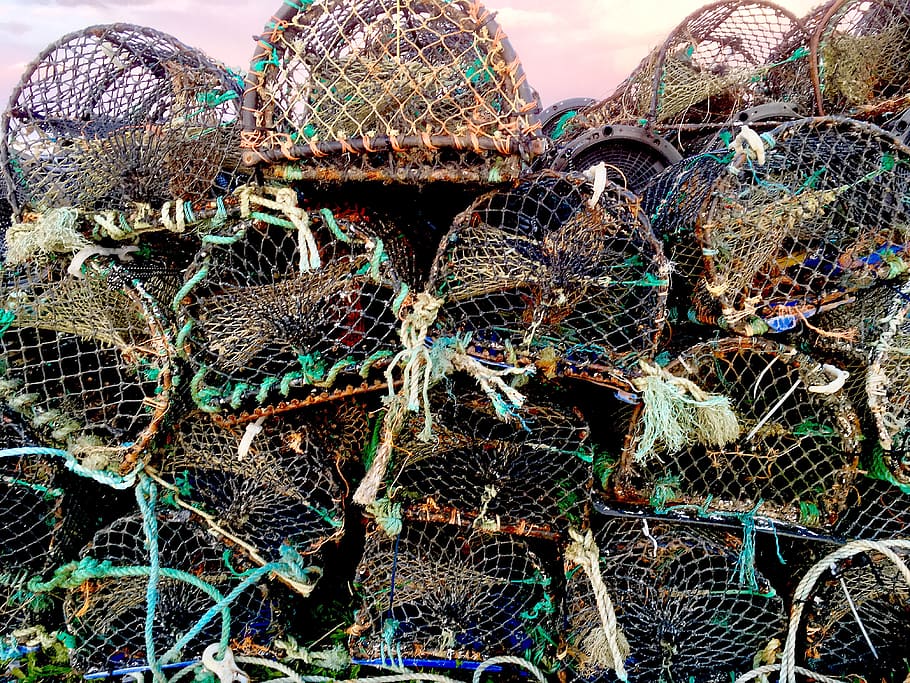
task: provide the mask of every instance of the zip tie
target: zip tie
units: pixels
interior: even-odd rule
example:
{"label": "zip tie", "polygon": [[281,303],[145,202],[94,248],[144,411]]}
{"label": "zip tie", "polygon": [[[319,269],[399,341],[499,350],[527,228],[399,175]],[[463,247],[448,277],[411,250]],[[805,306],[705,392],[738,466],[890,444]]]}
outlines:
{"label": "zip tie", "polygon": [[107,248],[95,246],[89,246],[83,248],[75,254],[71,263],[67,268],[67,273],[72,276],[80,279],[83,277],[81,269],[85,262],[94,255],[105,255],[116,256],[122,261],[128,261],[132,260],[131,254],[139,251],[139,246],[127,246],[116,248]]}
{"label": "zip tie", "polygon": [[204,666],[218,677],[220,683],[249,683],[250,680],[248,675],[238,668],[231,649],[227,648],[221,661],[216,660],[215,656],[220,646],[218,643],[213,643],[204,650],[202,657],[202,662]]}
{"label": "zip tie", "polygon": [[607,171],[605,162],[599,162],[599,163],[587,169],[584,173],[585,178],[593,183],[593,193],[588,202],[588,206],[592,209],[597,206],[604,191],[605,191],[607,183]]}
{"label": "zip tie", "polygon": [[823,364],[822,367],[825,373],[832,381],[825,385],[816,385],[807,387],[809,392],[817,394],[831,395],[836,393],[844,387],[847,379],[850,377],[850,373],[829,364]]}
{"label": "zip tie", "polygon": [[238,447],[238,460],[245,460],[248,455],[254,439],[263,431],[263,424],[265,420],[265,416],[261,416],[254,423],[248,424]]}

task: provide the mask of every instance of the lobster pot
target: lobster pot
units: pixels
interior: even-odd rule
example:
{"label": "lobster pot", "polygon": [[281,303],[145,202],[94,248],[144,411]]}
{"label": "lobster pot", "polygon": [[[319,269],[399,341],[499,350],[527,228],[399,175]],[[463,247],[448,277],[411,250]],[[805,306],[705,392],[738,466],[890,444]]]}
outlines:
{"label": "lobster pot", "polygon": [[547,377],[577,375],[611,381],[613,377],[637,368],[638,360],[652,358],[665,321],[669,266],[644,214],[639,211],[637,198],[608,181],[602,192],[580,176],[547,172],[527,178],[513,188],[484,195],[459,217],[441,244],[430,277],[430,292],[443,302],[434,332],[437,337],[469,339],[468,352],[508,361],[513,354],[537,363]]}
{"label": "lobster pot", "polygon": [[898,100],[908,94],[910,63],[910,10],[905,3],[898,0],[842,0],[830,4],[812,41],[811,67],[820,87],[817,93],[819,113],[837,114],[860,113],[874,115],[893,111],[891,100]]}
{"label": "lobster pot", "polygon": [[[239,139],[240,78],[202,53],[157,30],[125,24],[92,26],[67,35],[50,45],[27,67],[0,122],[0,161],[18,208],[40,211],[58,207],[73,207],[103,215],[111,211],[148,220],[150,213],[160,212],[165,202],[203,203],[217,186],[225,186],[240,162],[235,150]],[[113,220],[115,232],[122,228],[119,218]]]}
{"label": "lobster pot", "polygon": [[612,473],[608,489],[619,500],[646,503],[661,511],[678,506],[737,514],[752,513],[780,522],[825,528],[837,520],[858,470],[861,436],[858,418],[842,387],[842,376],[836,367],[821,364],[790,347],[768,341],[737,338],[697,344],[667,367],[669,374],[690,380],[709,393],[726,396],[737,419],[739,437],[723,446],[704,435],[672,453],[659,443],[653,446],[645,439],[647,410],[642,408],[630,428],[630,438]]}
{"label": "lobster pot", "polygon": [[[740,549],[731,537],[683,523],[620,518],[601,518],[594,527],[594,540],[599,550],[598,571],[614,607],[619,630],[628,643],[628,656],[624,663],[630,681],[684,680],[701,682],[732,680],[731,673],[741,673],[751,668],[753,658],[774,636],[779,636],[786,625],[783,602],[760,571],[755,573],[751,582],[743,582],[739,566]],[[569,562],[567,566],[565,636],[570,656],[567,665],[587,680],[613,680],[612,664],[590,574]]]}
{"label": "lobster pot", "polygon": [[541,562],[522,540],[514,537],[443,525],[406,523],[398,536],[391,539],[381,527],[370,528],[356,577],[366,601],[357,615],[349,648],[357,659],[389,663],[412,659],[480,661],[498,655],[514,655],[538,660],[553,637],[552,622],[555,608],[548,575]]}
{"label": "lobster pot", "polygon": [[[348,381],[360,385],[376,366],[389,361],[399,343],[397,310],[408,291],[403,278],[414,271],[413,255],[408,244],[389,223],[362,210],[324,207],[308,212],[293,207],[296,222],[259,211],[251,212],[271,222],[254,217],[228,224],[220,233],[209,235],[186,274],[186,282],[174,302],[181,328],[180,351],[187,356],[193,373],[192,394],[197,406],[208,412],[273,405]],[[277,190],[279,197],[290,191],[290,202],[296,202],[294,191]]]}
{"label": "lobster pot", "polygon": [[[792,94],[785,89],[775,90],[772,75],[776,69],[788,67],[794,62],[807,60],[807,38],[802,38],[802,25],[792,13],[772,3],[759,0],[723,0],[706,5],[687,17],[669,34],[664,43],[653,50],[611,96],[580,113],[576,124],[596,127],[614,123],[635,123],[642,119],[659,130],[670,131],[681,124],[713,126],[713,131],[732,120],[732,115],[748,107],[784,99]],[[788,55],[784,52],[792,43],[794,47]],[[681,136],[676,142],[685,142]]]}
{"label": "lobster pot", "polygon": [[545,401],[528,401],[520,408],[520,424],[504,423],[485,396],[471,393],[450,394],[444,390],[434,393],[430,406],[434,416],[432,432],[428,441],[419,436],[424,426],[423,415],[410,417],[396,440],[392,457],[393,463],[387,474],[387,487],[397,500],[407,501],[406,517],[429,521],[447,521],[518,534],[548,537],[564,533],[569,523],[579,527],[587,520],[593,450],[588,440],[588,427],[583,418],[567,408]]}
{"label": "lobster pot", "polygon": [[906,344],[910,344],[910,322],[907,317],[910,310],[907,299],[910,285],[904,284],[895,292],[886,315],[880,321],[882,330],[873,348],[867,376],[866,387],[869,407],[874,419],[877,432],[877,447],[873,456],[884,469],[876,469],[881,475],[899,485],[910,486],[910,401],[905,394],[906,387],[910,386],[910,363],[906,357]]}
{"label": "lobster pot", "polygon": [[176,487],[183,502],[205,514],[204,520],[212,525],[213,533],[225,532],[245,545],[244,550],[251,561],[279,561],[288,548],[300,556],[318,555],[322,546],[341,537],[344,529],[342,494],[329,449],[310,426],[312,411],[297,411],[285,415],[257,420],[244,427],[219,427],[205,414],[197,414],[184,421],[173,442],[163,454],[160,468],[162,476]]}
{"label": "lobster pot", "polygon": [[[64,605],[67,632],[75,637],[76,643],[70,653],[72,666],[85,672],[117,670],[147,664],[145,629],[148,606],[146,600],[150,559],[141,516],[128,516],[120,519],[96,533],[93,540],[83,551],[82,558],[91,558],[99,563],[108,562],[114,567],[147,568],[134,576],[93,578],[67,590]],[[240,582],[235,573],[249,568],[225,546],[215,541],[206,529],[188,519],[185,512],[160,512],[157,517],[160,565],[163,570],[179,570],[180,574],[166,573],[159,578],[152,635],[156,656],[161,657],[215,604],[213,588],[224,597]],[[230,606],[230,635],[241,651],[254,645],[267,646],[281,631],[276,605],[263,584],[249,586]],[[205,648],[221,638],[222,620],[220,615],[210,621],[188,645],[170,661],[185,661],[187,657],[199,657]],[[200,581],[211,587],[204,591]]]}
{"label": "lobster pot", "polygon": [[409,183],[443,180],[486,184],[504,181],[519,175],[521,157],[543,150],[535,116],[541,106],[527,81],[517,56],[491,14],[480,4],[467,0],[319,0],[305,3],[286,3],[279,8],[260,38],[251,63],[243,109],[243,142],[245,163],[275,165],[265,172],[290,179],[394,180]]}
{"label": "lobster pot", "polygon": [[[851,675],[860,675],[868,680],[898,680],[906,674],[907,632],[910,627],[910,587],[895,565],[878,552],[870,551],[833,564],[820,578],[806,604],[803,635],[797,648],[797,663],[819,673],[845,678]],[[908,560],[907,550],[895,550],[905,564]]]}
{"label": "lobster pot", "polygon": [[43,444],[66,448],[91,469],[127,473],[143,456],[144,448],[163,421],[170,404],[173,348],[160,310],[138,280],[129,276],[115,261],[94,256],[84,263],[78,276],[67,272],[67,264],[58,259],[5,268],[2,275],[4,330],[1,340],[3,377],[0,385],[6,405],[27,420]]}
{"label": "lobster pot", "polygon": [[764,152],[765,160],[739,157],[733,163],[742,170],[722,176],[715,185],[710,202],[704,206],[695,231],[705,255],[706,289],[718,302],[726,326],[748,334],[791,329],[811,315],[842,302],[849,294],[868,287],[879,280],[893,278],[907,269],[904,264],[908,210],[897,198],[904,195],[910,178],[907,151],[877,127],[852,121],[820,118],[803,120],[778,127],[772,134],[774,145]]}

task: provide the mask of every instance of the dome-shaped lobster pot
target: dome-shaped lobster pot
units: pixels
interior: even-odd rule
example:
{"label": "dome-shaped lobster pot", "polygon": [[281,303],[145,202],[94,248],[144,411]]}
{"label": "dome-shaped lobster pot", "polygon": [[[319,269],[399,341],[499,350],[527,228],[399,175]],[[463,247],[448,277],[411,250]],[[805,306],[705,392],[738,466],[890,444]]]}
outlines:
{"label": "dome-shaped lobster pot", "polygon": [[46,48],[26,69],[0,122],[0,165],[20,211],[72,207],[91,212],[119,211],[132,212],[147,207],[158,213],[166,202],[198,203],[209,198],[214,189],[230,184],[230,177],[239,165],[238,143],[241,82],[239,77],[201,53],[154,29],[124,24],[94,26],[66,35]]}
{"label": "dome-shaped lobster pot", "polygon": [[246,164],[265,164],[267,173],[287,178],[378,180],[419,183],[437,180],[479,183],[500,182],[518,175],[521,159],[542,151],[542,138],[537,134],[539,104],[514,51],[492,15],[478,3],[467,0],[318,0],[304,3],[284,3],[266,27],[252,60],[244,102],[243,148]]}

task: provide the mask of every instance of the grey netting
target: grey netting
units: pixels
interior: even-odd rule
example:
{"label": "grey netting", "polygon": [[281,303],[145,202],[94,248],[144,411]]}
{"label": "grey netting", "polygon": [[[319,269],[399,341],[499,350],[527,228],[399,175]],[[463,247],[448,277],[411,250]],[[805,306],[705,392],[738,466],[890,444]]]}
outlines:
{"label": "grey netting", "polygon": [[[786,99],[789,89],[775,92],[770,76],[776,69],[807,58],[806,41],[792,40],[800,30],[799,20],[790,12],[772,3],[759,0],[723,0],[702,7],[685,19],[672,31],[663,44],[656,48],[607,99],[581,112],[575,125],[593,127],[616,123],[635,123],[641,121],[663,130],[683,124],[723,124],[742,109],[765,102]],[[793,42],[795,46],[791,54],[781,54],[781,47]]]}
{"label": "grey netting", "polygon": [[486,194],[458,218],[440,246],[430,278],[430,291],[443,302],[434,333],[437,337],[469,336],[475,348],[504,359],[513,352],[538,362],[547,375],[598,373],[604,375],[636,368],[638,360],[652,357],[664,323],[669,266],[634,196],[609,182],[601,192],[582,177],[547,172],[525,179],[513,189]]}
{"label": "grey netting", "polygon": [[727,396],[738,421],[739,438],[724,446],[692,442],[667,454],[659,445],[651,449],[645,411],[631,424],[631,438],[612,472],[608,488],[618,500],[646,503],[661,511],[684,505],[696,510],[756,514],[779,521],[821,528],[834,522],[844,505],[851,483],[857,473],[861,436],[858,418],[842,386],[840,371],[832,366],[824,366],[792,348],[772,342],[737,338],[704,343],[693,347],[667,368],[670,373],[693,381],[706,391]]}
{"label": "grey netting", "polygon": [[[907,634],[910,627],[910,586],[892,562],[876,552],[866,552],[835,563],[822,576],[806,603],[804,651],[799,652],[798,662],[814,671],[844,678],[856,675],[866,680],[900,680],[907,672]],[[906,564],[908,556],[907,550],[896,551]]]}
{"label": "grey netting", "polygon": [[799,121],[774,129],[771,149],[738,156],[733,163],[741,171],[722,175],[714,186],[710,203],[703,208],[696,228],[705,258],[707,291],[719,302],[726,326],[747,333],[790,329],[812,315],[881,279],[894,278],[903,272],[908,208],[896,198],[903,196],[910,181],[910,153],[877,127],[848,120],[822,118]]}
{"label": "grey netting", "polygon": [[170,402],[173,349],[160,311],[140,283],[107,258],[95,256],[84,263],[78,277],[67,272],[68,262],[56,258],[3,269],[0,293],[3,302],[2,369],[2,392],[6,405],[29,421],[45,444],[67,447],[90,468],[124,473],[145,457],[144,447],[163,421]]}
{"label": "grey netting", "polygon": [[[182,501],[201,513],[217,535],[227,534],[251,560],[260,563],[280,560],[287,548],[302,556],[316,555],[315,563],[319,564],[318,553],[323,545],[340,537],[344,529],[342,494],[332,455],[308,423],[315,422],[313,411],[296,412],[280,417],[263,418],[244,427],[222,428],[214,424],[209,416],[197,414],[186,419],[163,455],[159,473],[172,485]],[[336,425],[341,432],[344,423]]]}
{"label": "grey netting", "polygon": [[288,178],[423,181],[431,180],[498,182],[518,175],[521,155],[541,150],[535,115],[540,106],[509,43],[490,13],[478,3],[467,0],[317,0],[317,2],[284,2],[266,28],[252,60],[244,102],[244,158],[247,163],[280,163],[284,166],[270,171]]}
{"label": "grey netting", "polygon": [[275,404],[289,397],[292,388],[307,393],[314,387],[331,388],[342,377],[367,378],[375,365],[387,362],[397,348],[399,323],[396,312],[408,290],[405,280],[414,273],[414,258],[407,241],[389,220],[355,207],[320,207],[309,211],[297,208],[295,192],[287,188],[276,191],[290,203],[283,205],[284,217],[252,209],[250,219],[226,224],[220,232],[205,237],[203,247],[186,273],[186,283],[173,302],[182,328],[180,350],[187,355],[193,371],[192,392],[196,405],[207,411]]}
{"label": "grey netting", "polygon": [[818,85],[817,96],[819,113],[837,114],[846,113],[871,114],[893,111],[894,101],[901,102],[906,108],[906,98],[910,84],[910,8],[901,0],[841,0],[830,5],[812,40],[812,74]]}
{"label": "grey netting", "polygon": [[588,426],[580,416],[557,404],[543,401],[528,401],[521,407],[519,424],[502,422],[487,397],[478,394],[440,390],[431,396],[431,410],[435,416],[430,439],[420,440],[424,417],[418,414],[407,421],[395,443],[391,465],[386,478],[389,498],[406,505],[405,516],[426,521],[449,521],[525,535],[550,536],[564,532],[569,524],[580,526],[586,521],[593,454],[588,438]]}
{"label": "grey netting", "polygon": [[[645,524],[639,519],[605,518],[595,528],[594,538],[599,549],[599,573],[615,608],[618,626],[629,645],[625,666],[631,682],[682,681],[702,682],[732,680],[731,674],[751,669],[753,657],[775,636],[779,636],[785,625],[783,601],[760,573],[752,586],[741,581],[738,542],[730,536],[699,530],[691,525],[662,521]],[[601,652],[604,643],[603,628],[589,574],[571,563],[567,564],[566,617],[567,664],[588,681],[615,679]]]}
{"label": "grey netting", "polygon": [[[83,671],[111,670],[146,664],[145,627],[147,608],[146,600],[148,577],[148,573],[131,576],[92,578],[68,589],[64,605],[67,631],[75,637],[76,645],[71,651],[72,666]],[[225,595],[240,581],[234,573],[246,568],[236,555],[232,555],[201,526],[188,519],[186,512],[163,512],[158,514],[158,541],[161,568],[179,570],[195,577]],[[216,601],[202,589],[179,578],[161,576],[157,589],[157,604],[152,634],[157,656],[161,656],[183,636]],[[253,644],[266,645],[281,631],[274,612],[273,600],[264,586],[252,585],[231,604],[230,636],[235,647],[241,650]],[[84,549],[83,557],[109,563],[113,567],[149,567],[149,559],[141,517],[123,517],[96,534],[91,544]],[[174,661],[184,661],[187,656],[199,657],[206,646],[220,641],[222,622],[220,617],[211,621]],[[82,565],[87,567],[91,564],[83,560]]]}
{"label": "grey netting", "polygon": [[521,655],[535,662],[553,639],[554,602],[551,579],[540,560],[523,541],[510,536],[463,529],[455,526],[414,523],[406,523],[398,537],[391,538],[381,528],[373,527],[368,533],[363,557],[356,576],[364,598],[363,608],[358,611],[350,646],[357,658],[391,663],[403,659],[481,660],[499,654]]}
{"label": "grey netting", "polygon": [[232,172],[238,164],[240,77],[172,37],[152,29],[124,24],[93,26],[67,35],[46,48],[27,68],[0,122],[0,163],[20,208],[43,210],[59,207],[76,207],[89,212],[120,211],[127,215],[147,209],[160,211],[164,202],[179,200],[193,202],[207,198],[214,187],[227,182],[221,171]]}
{"label": "grey netting", "polygon": [[[895,538],[908,538],[910,534],[910,486],[900,485],[888,480],[887,472],[883,477],[875,471],[874,466],[869,468],[869,476],[856,479],[845,509],[841,514],[834,529],[836,535],[849,539],[866,539],[873,540]],[[873,479],[872,475],[881,477]]]}

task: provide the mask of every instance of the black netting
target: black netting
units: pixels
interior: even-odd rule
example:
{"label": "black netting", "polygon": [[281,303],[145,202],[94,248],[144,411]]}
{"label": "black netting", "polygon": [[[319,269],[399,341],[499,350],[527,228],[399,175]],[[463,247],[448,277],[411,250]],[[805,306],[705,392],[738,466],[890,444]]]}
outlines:
{"label": "black netting", "polygon": [[407,522],[398,538],[391,538],[377,526],[368,532],[363,558],[358,568],[358,579],[365,603],[358,613],[350,645],[356,657],[389,663],[402,659],[479,660],[504,653],[537,660],[552,640],[555,605],[549,575],[538,558],[521,539],[445,525],[433,525]]}
{"label": "black netting", "polygon": [[481,198],[459,218],[441,245],[431,275],[431,291],[443,301],[435,331],[436,336],[469,335],[474,347],[504,358],[514,351],[539,361],[548,375],[583,373],[595,364],[602,373],[633,368],[639,359],[651,357],[664,324],[669,271],[667,262],[635,197],[610,183],[600,194],[581,177],[548,172],[526,179],[511,190],[495,192]]}
{"label": "black netting", "polygon": [[215,187],[229,182],[224,173],[230,174],[238,165],[240,86],[237,75],[166,34],[151,29],[123,24],[90,27],[63,37],[44,50],[26,70],[12,96],[0,126],[0,163],[20,207],[43,210],[59,207],[78,207],[87,211],[130,211],[146,204],[159,211],[165,201],[194,201],[206,198]]}
{"label": "black netting", "polygon": [[[720,681],[751,668],[754,656],[774,637],[780,635],[785,626],[784,603],[760,572],[752,585],[741,582],[737,539],[682,523],[603,517],[595,527],[594,538],[599,549],[599,574],[613,603],[619,628],[629,645],[625,665],[630,681]],[[591,579],[585,571],[571,564],[567,565],[566,616],[567,665],[586,680],[611,680],[614,674],[605,667],[603,629]]]}
{"label": "black netting", "polygon": [[684,505],[696,510],[757,514],[776,520],[814,527],[831,525],[841,511],[859,466],[860,427],[857,415],[840,384],[838,368],[822,365],[805,354],[774,342],[743,339],[729,339],[696,345],[668,367],[669,372],[696,382],[703,390],[728,397],[737,419],[739,437],[726,445],[693,442],[669,454],[659,448],[646,449],[646,411],[640,411],[631,428],[631,437],[611,474],[609,489],[618,500],[647,503],[661,511]]}

